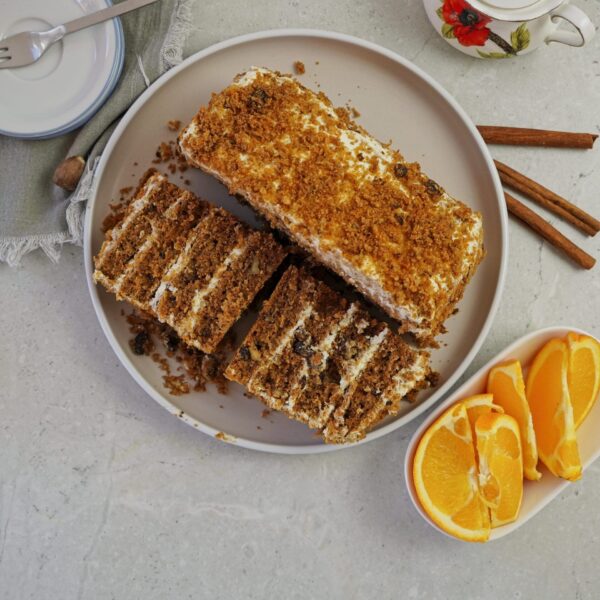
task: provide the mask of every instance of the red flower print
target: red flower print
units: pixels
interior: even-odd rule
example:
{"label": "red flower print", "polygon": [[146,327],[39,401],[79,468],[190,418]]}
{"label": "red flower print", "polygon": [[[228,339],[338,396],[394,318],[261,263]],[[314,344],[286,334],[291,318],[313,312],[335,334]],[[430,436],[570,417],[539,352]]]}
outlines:
{"label": "red flower print", "polygon": [[444,0],[442,11],[442,15],[445,22],[452,27],[454,35],[460,44],[467,46],[483,46],[490,35],[490,30],[485,26],[492,20],[474,9],[464,0]]}

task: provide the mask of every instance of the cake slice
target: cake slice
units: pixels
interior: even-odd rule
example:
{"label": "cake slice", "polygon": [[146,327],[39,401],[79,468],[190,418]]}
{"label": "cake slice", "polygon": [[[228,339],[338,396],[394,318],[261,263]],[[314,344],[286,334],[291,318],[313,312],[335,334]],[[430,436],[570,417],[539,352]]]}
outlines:
{"label": "cake slice", "polygon": [[324,94],[311,91],[289,76],[262,68],[251,68],[220,93],[214,94],[179,136],[180,148],[189,163],[212,174],[226,184],[232,194],[241,195],[271,223],[364,294],[424,342],[432,342],[457,303],[484,254],[481,215],[447,194],[437,183],[422,173],[417,163],[407,163],[400,153],[374,139],[351,119],[345,109],[335,109]]}
{"label": "cake slice", "polygon": [[430,370],[427,352],[414,350],[385,324],[372,318],[359,303],[351,303],[303,270],[293,266],[288,268],[225,372],[226,378],[239,382],[271,408],[279,410],[317,430],[327,443],[346,443],[361,440],[370,428],[387,416],[397,414],[402,400],[412,400],[418,390],[429,385]]}
{"label": "cake slice", "polygon": [[207,353],[214,352],[224,336],[282,261],[287,252],[269,234],[253,230],[222,208],[217,208],[169,182],[165,176],[151,170],[144,177],[132,201],[120,221],[106,233],[106,238],[95,260],[94,280],[116,295],[117,299],[126,301],[171,326],[185,343]]}

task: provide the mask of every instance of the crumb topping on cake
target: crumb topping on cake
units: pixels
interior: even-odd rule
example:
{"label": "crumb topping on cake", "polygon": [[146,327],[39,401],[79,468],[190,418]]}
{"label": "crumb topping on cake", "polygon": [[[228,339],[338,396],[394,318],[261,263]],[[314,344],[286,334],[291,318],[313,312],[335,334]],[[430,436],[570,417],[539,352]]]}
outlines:
{"label": "crumb topping on cake", "polygon": [[422,173],[418,164],[406,162],[399,152],[375,140],[351,119],[346,109],[335,109],[324,94],[311,92],[290,76],[263,69],[254,68],[238,77],[233,84],[212,98],[180,136],[180,145],[189,162],[223,179],[233,194],[241,194],[268,219],[396,318],[407,320],[411,329],[436,334],[449,314],[483,255],[481,216],[459,201],[452,198],[435,182]]}

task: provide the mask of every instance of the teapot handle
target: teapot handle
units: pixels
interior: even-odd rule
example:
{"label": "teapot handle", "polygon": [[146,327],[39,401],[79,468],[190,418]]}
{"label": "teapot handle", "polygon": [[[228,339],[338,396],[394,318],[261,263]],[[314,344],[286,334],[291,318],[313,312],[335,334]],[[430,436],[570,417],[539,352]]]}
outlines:
{"label": "teapot handle", "polygon": [[576,31],[567,31],[556,28],[545,40],[546,43],[555,42],[561,43],[576,47],[582,47],[591,40],[595,33],[595,27],[589,18],[583,11],[576,7],[569,4],[564,4],[550,13],[551,20],[555,23],[561,20],[566,21],[572,25]]}

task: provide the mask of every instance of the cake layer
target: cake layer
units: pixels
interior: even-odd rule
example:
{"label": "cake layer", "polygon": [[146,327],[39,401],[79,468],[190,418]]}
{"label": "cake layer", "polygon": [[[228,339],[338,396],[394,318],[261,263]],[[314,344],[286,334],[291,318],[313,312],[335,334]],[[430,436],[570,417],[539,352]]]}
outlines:
{"label": "cake layer", "polygon": [[223,209],[214,207],[172,184],[155,170],[146,174],[122,219],[109,231],[95,262],[94,279],[116,295],[119,300],[125,300],[174,328],[184,342],[207,353],[214,352],[221,340],[282,261],[286,252],[269,234],[253,230]]}
{"label": "cake layer", "polygon": [[322,93],[313,93],[288,75],[254,67],[236,78],[232,85],[214,96],[180,135],[180,147],[189,163],[216,176],[227,185],[231,193],[241,195],[273,224],[403,324],[403,328],[428,342],[439,333],[483,256],[482,216],[452,197],[420,170],[418,163],[407,163],[399,153],[376,140],[350,119],[345,109],[335,109]]}
{"label": "cake layer", "polygon": [[351,303],[300,268],[290,267],[281,279],[226,371],[226,378],[239,382],[271,408],[279,410],[319,431],[325,442],[344,443],[361,440],[372,426],[387,416],[398,413],[401,399],[412,398],[419,389],[427,387],[430,371],[427,352],[413,350],[387,325],[372,318],[359,303]]}

